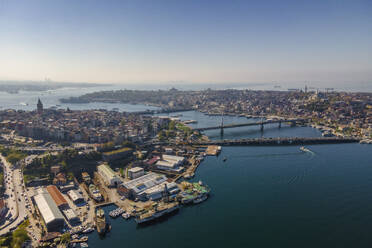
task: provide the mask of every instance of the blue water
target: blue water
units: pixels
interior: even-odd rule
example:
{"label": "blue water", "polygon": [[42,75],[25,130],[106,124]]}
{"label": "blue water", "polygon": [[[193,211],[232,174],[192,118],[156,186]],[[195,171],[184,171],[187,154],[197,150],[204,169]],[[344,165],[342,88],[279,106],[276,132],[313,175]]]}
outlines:
{"label": "blue water", "polygon": [[[91,235],[89,241],[90,247],[370,247],[372,243],[370,232],[372,225],[372,167],[370,161],[371,147],[366,145],[352,144],[342,144],[338,145],[327,145],[309,146],[315,155],[299,152],[298,147],[225,147],[220,157],[208,157],[199,167],[195,180],[202,180],[210,185],[213,191],[212,197],[200,205],[182,208],[179,213],[163,222],[139,229],[133,221],[125,221],[121,218],[112,221],[113,229],[106,239],[100,240],[96,234]],[[225,156],[229,159],[225,163],[220,159]]]}
{"label": "blue water", "polygon": [[[372,166],[371,162],[372,146],[357,144],[339,144],[335,145],[319,145],[307,146],[314,153],[302,153],[297,146],[261,147],[224,147],[219,157],[207,157],[197,170],[195,181],[202,180],[212,188],[212,196],[205,202],[199,205],[183,208],[175,215],[160,223],[145,227],[138,227],[134,221],[126,221],[121,218],[112,221],[112,232],[104,239],[99,239],[96,233],[90,235],[89,243],[91,247],[243,247],[370,247],[372,243],[370,232],[372,228]],[[307,127],[284,127],[280,129],[275,125],[261,133],[258,127],[230,129],[225,130],[224,138],[295,136],[315,137],[320,136],[320,131]],[[194,119],[199,121],[196,125],[203,126],[214,125],[219,122],[221,117],[208,116],[192,111],[183,113],[182,119]],[[243,122],[249,120],[241,117],[225,117],[227,122]],[[213,139],[221,138],[218,130],[208,133]],[[228,158],[226,162],[221,161],[224,157]]]}

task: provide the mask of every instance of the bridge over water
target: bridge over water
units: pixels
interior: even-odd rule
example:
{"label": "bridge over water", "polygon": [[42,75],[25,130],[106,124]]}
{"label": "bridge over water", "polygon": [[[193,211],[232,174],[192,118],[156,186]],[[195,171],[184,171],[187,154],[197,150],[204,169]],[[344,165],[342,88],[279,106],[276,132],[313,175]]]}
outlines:
{"label": "bridge over water", "polygon": [[269,124],[273,124],[278,123],[280,128],[282,123],[290,123],[292,127],[296,125],[296,123],[302,123],[306,122],[306,119],[302,119],[296,118],[298,119],[284,119],[270,120],[254,122],[245,123],[231,124],[225,124],[225,126],[222,122],[221,125],[215,126],[198,128],[194,128],[193,130],[200,131],[213,130],[217,129],[221,129],[221,133],[225,128],[233,128],[247,126],[260,126],[262,131],[263,131],[264,125]]}
{"label": "bridge over water", "polygon": [[223,140],[210,141],[208,142],[195,143],[192,145],[209,145],[232,146],[262,146],[266,145],[270,146],[283,145],[300,145],[323,144],[330,144],[349,143],[353,143],[361,141],[357,138],[351,138],[329,137],[281,137],[277,138],[255,138],[245,139]]}

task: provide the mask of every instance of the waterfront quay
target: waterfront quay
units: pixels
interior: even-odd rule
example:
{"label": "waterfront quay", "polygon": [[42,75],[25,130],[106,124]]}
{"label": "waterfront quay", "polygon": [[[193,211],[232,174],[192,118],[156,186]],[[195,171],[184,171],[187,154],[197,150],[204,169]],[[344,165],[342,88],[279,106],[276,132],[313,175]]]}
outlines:
{"label": "waterfront quay", "polygon": [[349,143],[353,143],[360,142],[360,139],[356,138],[351,138],[329,137],[312,137],[308,138],[304,137],[280,137],[278,138],[261,138],[243,139],[225,140],[221,140],[211,141],[199,143],[196,145],[206,145],[210,146],[214,145],[223,146],[259,146],[261,145],[266,146],[295,145],[301,145],[324,144],[332,144]]}

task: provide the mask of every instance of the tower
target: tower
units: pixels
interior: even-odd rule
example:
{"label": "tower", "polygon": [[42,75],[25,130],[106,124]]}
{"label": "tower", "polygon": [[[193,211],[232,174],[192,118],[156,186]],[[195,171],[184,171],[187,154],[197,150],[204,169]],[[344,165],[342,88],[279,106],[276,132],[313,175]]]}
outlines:
{"label": "tower", "polygon": [[43,105],[39,97],[37,105],[37,110],[38,114],[42,114],[43,112]]}

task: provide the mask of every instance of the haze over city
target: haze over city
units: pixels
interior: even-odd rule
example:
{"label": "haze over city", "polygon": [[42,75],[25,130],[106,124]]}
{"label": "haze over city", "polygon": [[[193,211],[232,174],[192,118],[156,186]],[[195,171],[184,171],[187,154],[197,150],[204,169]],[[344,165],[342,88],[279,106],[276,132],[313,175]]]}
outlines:
{"label": "haze over city", "polygon": [[361,83],[370,83],[372,79],[372,33],[372,5],[370,1],[169,1],[19,1],[1,0],[0,5],[0,80],[42,80],[46,77],[56,81],[69,82],[124,83],[141,82],[145,83],[174,82],[200,83],[259,82],[324,82],[330,85]]}

